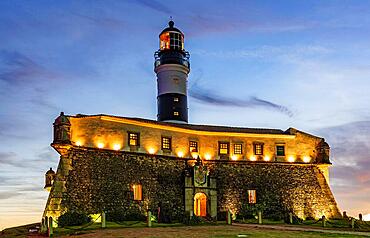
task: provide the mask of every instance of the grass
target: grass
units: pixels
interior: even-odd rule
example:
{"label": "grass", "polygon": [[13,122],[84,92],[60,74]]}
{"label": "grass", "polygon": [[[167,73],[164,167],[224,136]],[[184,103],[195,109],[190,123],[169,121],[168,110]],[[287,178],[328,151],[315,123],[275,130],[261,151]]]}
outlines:
{"label": "grass", "polygon": [[[101,223],[94,223],[88,227],[84,226],[77,226],[65,228],[55,228],[54,233],[55,237],[65,237],[69,236],[74,237],[95,237],[142,237],[147,238],[162,237],[164,238],[168,237],[185,238],[195,237],[199,238],[212,237],[216,238],[221,237],[238,237],[238,235],[246,235],[246,237],[264,237],[268,238],[281,237],[293,238],[294,237],[306,238],[327,237],[364,237],[359,235],[343,234],[336,234],[307,231],[293,231],[285,230],[284,226],[276,230],[261,226],[262,227],[231,226],[225,225],[225,221],[219,221],[213,224],[205,223],[194,226],[187,226],[181,223],[164,224],[152,222],[153,228],[147,228],[146,222],[126,221],[119,224],[112,222],[107,222],[107,229],[101,229]],[[22,226],[6,229],[0,234],[0,237],[27,237],[28,229],[39,224],[29,224],[31,225]],[[333,230],[340,232],[344,230],[353,231],[349,227],[350,222],[343,220],[330,220],[330,223],[327,223],[327,228]],[[314,221],[306,221],[307,224],[294,225],[289,225],[289,227],[295,227],[322,228],[322,223],[310,224]],[[284,225],[283,221],[276,221],[264,219],[263,222],[266,225]],[[251,224],[258,224],[254,218],[250,220],[244,220],[244,223]],[[346,228],[339,229],[336,227],[346,227]]]}
{"label": "grass", "polygon": [[131,238],[135,237],[152,238],[159,238],[157,237],[168,238],[172,237],[181,238],[188,238],[193,237],[202,238],[206,238],[210,237],[215,238],[225,238],[238,237],[238,235],[246,235],[246,237],[267,238],[283,237],[290,238],[294,238],[298,237],[303,238],[336,237],[341,237],[345,238],[350,237],[356,238],[364,236],[344,234],[332,234],[317,232],[272,230],[264,228],[258,228],[242,227],[222,225],[218,225],[216,226],[180,226],[165,227],[165,226],[153,228],[129,228],[107,229],[103,229],[87,231],[78,234],[78,237],[84,238],[85,237],[120,237]]}

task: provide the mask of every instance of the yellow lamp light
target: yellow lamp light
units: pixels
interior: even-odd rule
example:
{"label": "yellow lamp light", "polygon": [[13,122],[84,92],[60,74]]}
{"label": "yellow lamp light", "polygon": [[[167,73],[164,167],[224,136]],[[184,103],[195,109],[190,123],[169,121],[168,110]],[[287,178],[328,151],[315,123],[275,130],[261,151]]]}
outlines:
{"label": "yellow lamp light", "polygon": [[210,160],[211,158],[211,154],[207,153],[204,155],[204,156],[206,160]]}
{"label": "yellow lamp light", "polygon": [[78,142],[77,140],[75,144],[78,146],[82,146],[83,145],[81,141],[78,140]]}
{"label": "yellow lamp light", "polygon": [[295,161],[295,157],[293,156],[289,156],[288,158],[288,162],[294,162]]}
{"label": "yellow lamp light", "polygon": [[151,147],[149,148],[148,149],[148,153],[151,154],[155,154],[156,150],[152,147]]}
{"label": "yellow lamp light", "polygon": [[190,153],[192,154],[191,155],[193,159],[197,159],[199,155],[199,153],[194,151]]}
{"label": "yellow lamp light", "polygon": [[177,154],[179,158],[180,156],[180,158],[184,157],[184,152],[183,151],[179,151]]}
{"label": "yellow lamp light", "polygon": [[268,156],[264,156],[264,161],[267,161],[265,162],[270,161],[270,157]]}
{"label": "yellow lamp light", "polygon": [[113,147],[113,149],[117,151],[121,149],[121,145],[119,144],[114,144]]}
{"label": "yellow lamp light", "polygon": [[97,145],[97,147],[101,149],[102,148],[104,148],[104,143],[100,142],[98,142]]}
{"label": "yellow lamp light", "polygon": [[303,158],[303,162],[308,163],[312,160],[311,159],[309,156],[304,156]]}
{"label": "yellow lamp light", "polygon": [[231,159],[235,161],[236,160],[238,159],[238,156],[236,155],[232,155]]}
{"label": "yellow lamp light", "polygon": [[256,161],[257,160],[256,156],[251,156],[250,159],[250,161]]}

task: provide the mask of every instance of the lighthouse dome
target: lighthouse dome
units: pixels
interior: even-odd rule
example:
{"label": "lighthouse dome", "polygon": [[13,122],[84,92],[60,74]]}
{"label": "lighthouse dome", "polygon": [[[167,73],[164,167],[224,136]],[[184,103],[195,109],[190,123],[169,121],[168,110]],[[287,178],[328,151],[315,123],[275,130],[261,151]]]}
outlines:
{"label": "lighthouse dome", "polygon": [[169,26],[162,31],[159,36],[160,40],[160,49],[161,51],[166,50],[176,50],[183,51],[184,49],[184,34],[178,29],[174,27],[174,23],[171,19],[168,24]]}

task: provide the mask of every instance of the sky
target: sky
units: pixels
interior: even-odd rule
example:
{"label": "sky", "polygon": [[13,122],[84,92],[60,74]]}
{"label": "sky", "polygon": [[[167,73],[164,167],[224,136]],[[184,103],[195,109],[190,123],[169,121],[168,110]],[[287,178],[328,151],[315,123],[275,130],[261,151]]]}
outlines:
{"label": "sky", "polygon": [[153,71],[154,53],[159,47],[158,35],[167,25],[170,15],[185,35],[185,49],[190,52],[191,70],[189,77],[189,122],[193,124],[203,124],[286,129],[292,127],[326,138],[331,147],[331,157],[330,184],[340,209],[353,216],[370,213],[370,1],[274,1],[235,1],[162,1],[158,0],[94,1],[32,1],[2,0],[0,6],[0,230],[7,227],[40,221],[48,194],[43,190],[45,173],[51,166],[55,171],[60,157],[50,146],[52,139],[52,123],[62,110],[67,114],[105,114],[156,119],[156,77]]}

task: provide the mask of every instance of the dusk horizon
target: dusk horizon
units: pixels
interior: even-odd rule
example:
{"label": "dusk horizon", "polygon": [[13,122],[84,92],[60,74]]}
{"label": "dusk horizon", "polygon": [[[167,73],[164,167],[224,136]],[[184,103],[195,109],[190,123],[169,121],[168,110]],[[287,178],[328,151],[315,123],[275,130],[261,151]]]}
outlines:
{"label": "dusk horizon", "polygon": [[56,171],[60,155],[50,145],[53,141],[53,122],[63,112],[67,115],[106,115],[157,120],[157,83],[154,68],[154,54],[159,48],[159,35],[171,18],[185,36],[185,48],[190,54],[191,67],[187,87],[188,92],[189,124],[250,128],[266,128],[286,131],[291,127],[322,138],[330,145],[330,186],[340,211],[354,217],[363,214],[365,220],[370,220],[370,81],[370,2],[358,1],[299,2],[295,1],[247,1],[215,2],[141,0],[119,1],[75,1],[51,2],[41,1],[0,1],[0,32],[2,39],[0,50],[0,189],[0,229],[41,221],[49,193],[44,190],[45,173],[51,168]]}

